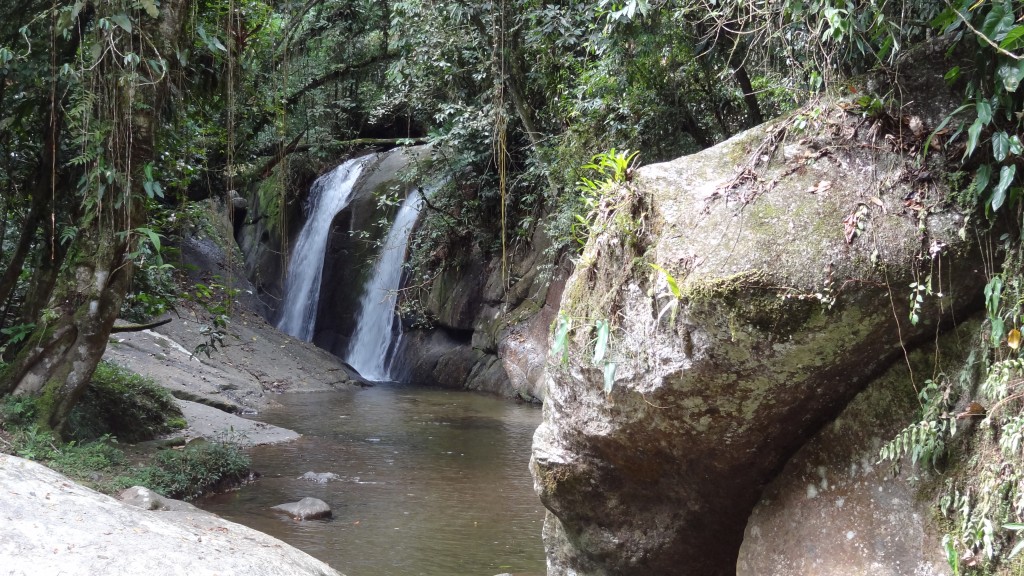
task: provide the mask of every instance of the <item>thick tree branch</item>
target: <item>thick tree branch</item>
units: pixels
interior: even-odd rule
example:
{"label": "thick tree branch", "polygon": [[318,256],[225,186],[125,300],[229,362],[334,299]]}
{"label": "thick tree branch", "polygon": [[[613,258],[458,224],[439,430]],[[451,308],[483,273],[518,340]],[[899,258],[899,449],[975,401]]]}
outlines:
{"label": "thick tree branch", "polygon": [[173,318],[165,318],[165,319],[143,324],[137,324],[115,325],[111,328],[111,333],[132,332],[143,331],[164,325],[171,322]]}

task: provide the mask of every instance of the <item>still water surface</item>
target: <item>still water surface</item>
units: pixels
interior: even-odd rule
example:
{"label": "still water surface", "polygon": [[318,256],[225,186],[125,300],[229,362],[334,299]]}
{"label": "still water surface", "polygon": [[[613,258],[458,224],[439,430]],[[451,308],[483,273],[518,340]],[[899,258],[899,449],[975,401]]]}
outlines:
{"label": "still water surface", "polygon": [[[276,396],[281,405],[265,411],[259,419],[303,433],[304,437],[294,442],[252,450],[253,467],[264,475],[255,484],[198,503],[205,509],[275,536],[330,564],[348,576],[491,576],[501,573],[544,574],[544,555],[540,536],[544,510],[533,490],[528,465],[532,435],[542,416],[538,408],[473,393],[384,384],[372,388],[341,392]],[[296,522],[269,511],[268,507],[308,496],[326,501],[333,509],[333,520]],[[340,479],[322,485],[297,478],[307,471],[336,473]]]}

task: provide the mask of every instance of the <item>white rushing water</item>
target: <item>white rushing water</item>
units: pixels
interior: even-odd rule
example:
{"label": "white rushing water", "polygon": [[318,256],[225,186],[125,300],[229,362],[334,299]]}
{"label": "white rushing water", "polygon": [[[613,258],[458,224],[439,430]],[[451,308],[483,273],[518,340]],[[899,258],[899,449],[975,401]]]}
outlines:
{"label": "white rushing water", "polygon": [[360,303],[360,310],[356,322],[356,328],[346,356],[346,361],[368,380],[379,381],[391,380],[389,360],[397,344],[395,336],[398,319],[395,310],[402,268],[410,235],[421,208],[421,193],[417,190],[412,190],[400,207],[366,285]]}
{"label": "white rushing water", "polygon": [[360,176],[366,157],[347,161],[314,182],[310,192],[307,221],[293,247],[286,278],[285,291],[281,315],[277,328],[303,341],[310,341],[313,336],[327,241],[333,219],[350,201],[353,186]]}

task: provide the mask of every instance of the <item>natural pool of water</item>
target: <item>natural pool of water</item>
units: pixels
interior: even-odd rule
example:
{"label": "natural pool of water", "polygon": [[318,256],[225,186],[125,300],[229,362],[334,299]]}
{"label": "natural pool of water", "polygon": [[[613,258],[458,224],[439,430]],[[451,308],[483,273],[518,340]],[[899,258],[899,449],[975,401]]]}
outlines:
{"label": "natural pool of water", "polygon": [[[501,573],[543,574],[545,565],[541,536],[543,508],[533,490],[528,465],[532,435],[541,418],[540,409],[474,393],[380,383],[372,388],[340,392],[276,396],[280,405],[267,410],[258,419],[303,433],[298,441],[252,449],[253,467],[263,475],[255,484],[199,502],[200,507],[272,535],[311,554],[349,576],[491,576]],[[296,522],[270,511],[269,507],[309,496],[326,501],[334,510],[332,520]],[[307,471],[336,473],[340,479],[322,485],[298,478]]]}

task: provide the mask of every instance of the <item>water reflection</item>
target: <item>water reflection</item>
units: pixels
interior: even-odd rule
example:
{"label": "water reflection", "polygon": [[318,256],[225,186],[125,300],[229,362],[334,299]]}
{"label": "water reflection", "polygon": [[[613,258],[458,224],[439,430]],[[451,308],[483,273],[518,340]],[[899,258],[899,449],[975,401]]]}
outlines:
{"label": "water reflection", "polygon": [[[266,411],[260,419],[301,432],[305,437],[291,443],[253,449],[253,466],[264,475],[256,484],[204,501],[201,506],[227,518],[271,534],[323,560],[349,576],[408,575],[441,576],[490,576],[504,572],[543,574],[544,558],[540,535],[544,509],[533,492],[528,467],[531,437],[542,416],[538,409],[472,393],[382,384],[370,389],[333,393],[278,396],[281,406]],[[334,510],[333,520],[294,522],[269,511],[268,507],[309,496],[325,500]],[[298,478],[307,471],[336,473],[340,479],[321,484]]]}

